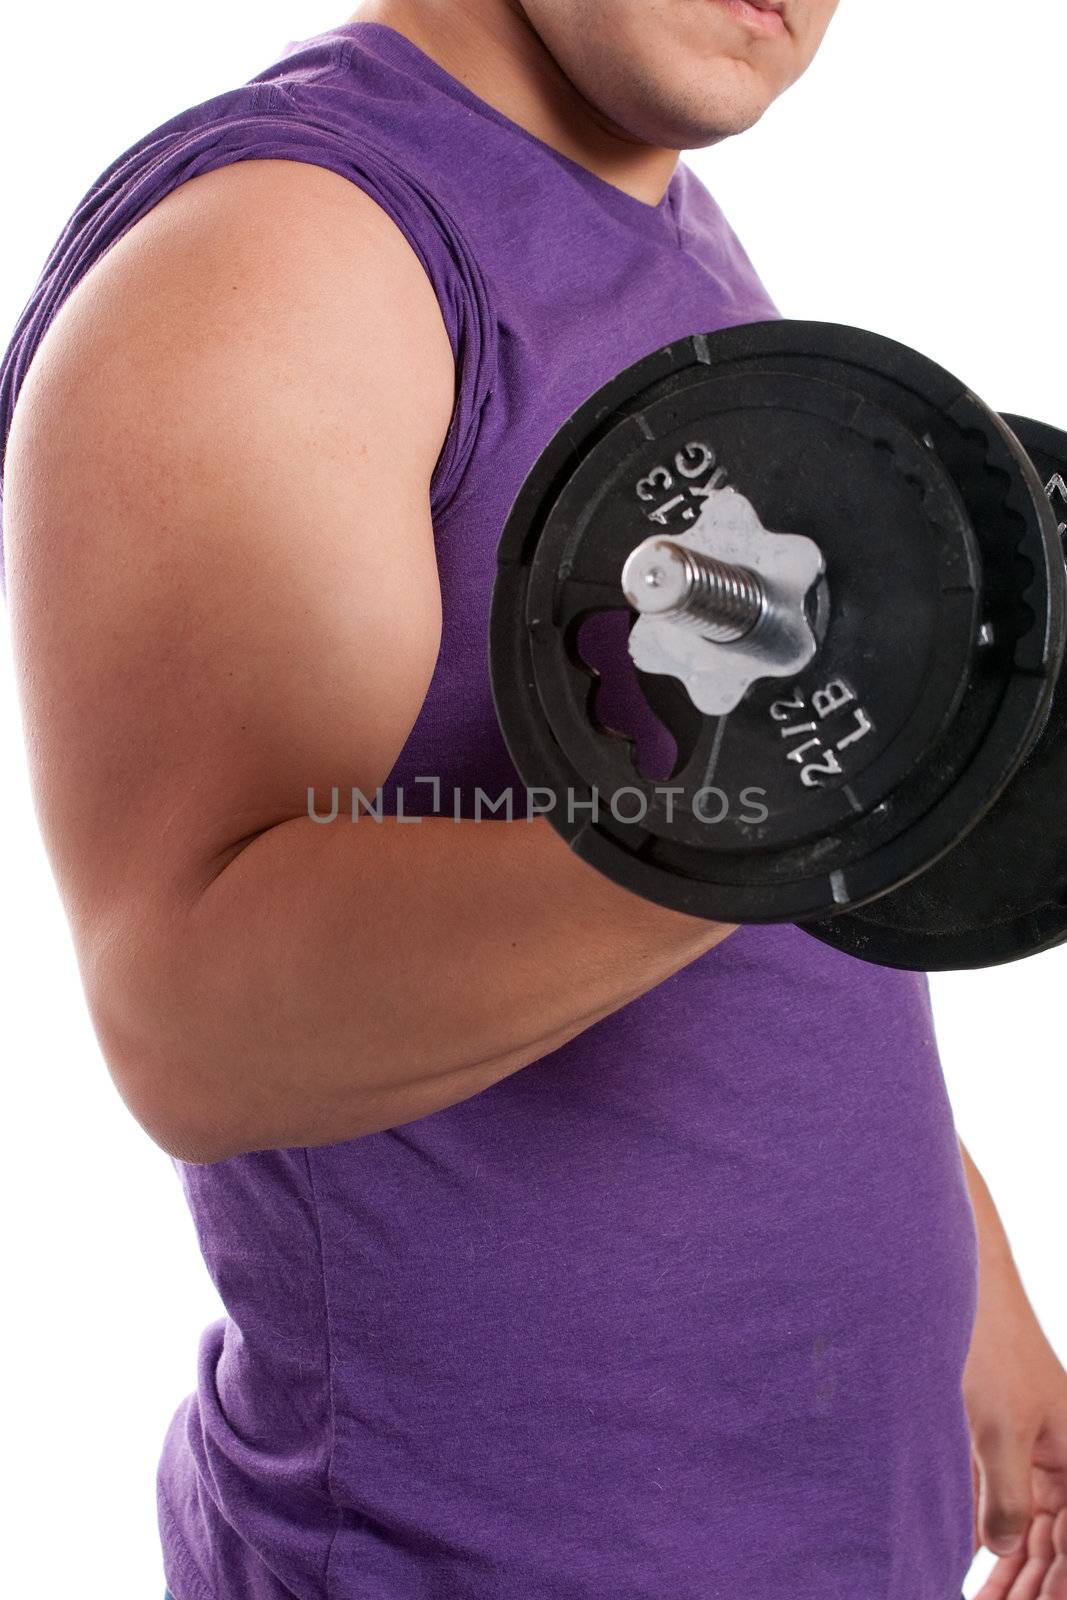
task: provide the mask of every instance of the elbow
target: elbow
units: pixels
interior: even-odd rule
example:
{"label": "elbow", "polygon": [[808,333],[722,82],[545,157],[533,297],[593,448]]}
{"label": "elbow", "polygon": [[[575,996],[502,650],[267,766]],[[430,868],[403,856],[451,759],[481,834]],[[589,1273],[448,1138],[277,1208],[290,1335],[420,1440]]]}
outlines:
{"label": "elbow", "polygon": [[120,994],[105,984],[86,988],[89,1013],[100,1050],[115,1087],[128,1110],[154,1143],[176,1160],[195,1165],[209,1165],[259,1148],[239,1124],[223,1093],[225,1078],[215,1063],[196,1050],[194,1043],[166,1025],[164,1007],[132,1003],[128,994]]}
{"label": "elbow", "polygon": [[260,1146],[239,1137],[236,1130],[228,1128],[218,1120],[197,1115],[195,1108],[186,1106],[176,1109],[156,1103],[137,1108],[124,1096],[130,1110],[146,1133],[167,1155],[189,1165],[209,1165],[249,1153]]}
{"label": "elbow", "polygon": [[225,1130],[187,1117],[176,1117],[160,1113],[154,1108],[139,1113],[130,1105],[131,1110],[143,1129],[166,1154],[188,1165],[210,1165],[250,1152],[248,1144],[226,1134]]}

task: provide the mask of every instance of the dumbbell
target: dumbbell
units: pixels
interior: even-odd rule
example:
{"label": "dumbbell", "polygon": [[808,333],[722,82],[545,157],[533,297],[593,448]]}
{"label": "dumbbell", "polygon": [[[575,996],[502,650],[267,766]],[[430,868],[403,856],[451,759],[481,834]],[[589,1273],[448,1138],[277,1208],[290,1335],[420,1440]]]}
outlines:
{"label": "dumbbell", "polygon": [[[535,463],[515,499],[500,545],[490,633],[490,673],[500,726],[517,769],[564,840],[594,867],[652,901],[725,922],[798,922],[818,937],[867,959],[901,966],[980,965],[1041,949],[1067,931],[1067,904],[1049,906],[1055,806],[1062,709],[1053,699],[1067,630],[1067,580],[1050,490],[1062,464],[1062,436],[1001,419],[949,373],[905,346],[859,329],[782,320],[691,336],[655,352],[605,385],[563,425]],[[995,867],[1010,847],[1013,900],[1000,902]],[[972,874],[982,869],[983,892],[971,894]],[[1029,853],[1036,815],[1042,848]]]}

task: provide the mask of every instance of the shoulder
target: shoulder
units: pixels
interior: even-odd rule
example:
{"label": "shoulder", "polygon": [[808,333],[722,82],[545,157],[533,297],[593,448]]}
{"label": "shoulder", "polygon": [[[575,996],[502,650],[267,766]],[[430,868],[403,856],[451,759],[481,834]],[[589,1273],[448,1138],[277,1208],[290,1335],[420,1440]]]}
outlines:
{"label": "shoulder", "polygon": [[[48,370],[61,368],[60,387],[76,384],[84,396],[98,390],[108,369],[122,374],[123,390],[159,410],[164,397],[175,406],[183,397],[201,407],[274,385],[310,404],[309,388],[349,409],[376,401],[386,413],[403,407],[409,361],[420,361],[420,394],[408,420],[414,453],[432,464],[448,430],[454,390],[454,359],[436,294],[406,236],[368,194],[334,173],[311,163],[282,160],[238,161],[193,178],[166,194],[98,260],[68,295],[37,349],[14,419],[35,384],[48,386]],[[97,411],[84,413],[89,427]]]}

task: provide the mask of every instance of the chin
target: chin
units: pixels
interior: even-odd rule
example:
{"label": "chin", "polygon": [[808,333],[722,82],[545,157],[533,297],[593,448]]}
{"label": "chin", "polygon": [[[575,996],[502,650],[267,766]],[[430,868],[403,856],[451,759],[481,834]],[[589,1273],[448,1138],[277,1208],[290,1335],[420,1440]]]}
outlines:
{"label": "chin", "polygon": [[638,112],[619,106],[612,119],[630,137],[639,142],[665,149],[685,150],[708,147],[750,129],[762,118],[770,99],[741,98],[726,95],[714,100],[705,93],[683,105],[676,104],[656,109],[646,100]]}
{"label": "chin", "polygon": [[614,72],[599,74],[596,81],[578,85],[608,121],[635,141],[665,149],[694,149],[711,145],[752,128],[762,117],[782,87],[743,61],[713,60],[703,64],[689,60],[675,62],[675,70],[669,73],[637,67],[634,62],[616,63]]}
{"label": "chin", "polygon": [[756,125],[766,111],[766,105],[750,108],[709,108],[707,119],[678,130],[677,135],[667,148],[696,149],[707,147],[744,132]]}

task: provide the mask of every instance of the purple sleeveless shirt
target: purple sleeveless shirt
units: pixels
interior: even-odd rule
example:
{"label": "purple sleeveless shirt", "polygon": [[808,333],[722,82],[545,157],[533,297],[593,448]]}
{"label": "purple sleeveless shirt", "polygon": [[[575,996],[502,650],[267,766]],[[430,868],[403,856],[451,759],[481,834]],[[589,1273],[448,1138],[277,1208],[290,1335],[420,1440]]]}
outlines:
{"label": "purple sleeveless shirt", "polygon": [[[177,1600],[774,1600],[956,1600],[971,1557],[969,1441],[959,1385],[976,1301],[973,1219],[937,1052],[925,978],[864,965],[788,927],[749,928],[556,1052],[462,1103],[407,1125],[335,1146],[247,1155],[206,1167],[178,1165],[206,1261],[229,1315],[202,1336],[197,1390],[176,1411],[158,1473],[166,1575]],[[404,230],[436,289],[457,362],[456,408],[431,489],[445,615],[442,650],[428,697],[391,779],[394,786],[431,772],[469,792],[518,785],[492,712],[486,646],[496,540],[521,479],[562,420],[620,368],[684,334],[778,315],[714,200],[681,162],[660,205],[646,205],[599,179],[486,105],[398,33],[375,23],[348,23],[294,45],[251,82],[173,117],[116,160],[81,202],[52,251],[0,369],[0,437],[6,438],[18,387],[51,316],[85,271],[166,193],[193,176],[244,158],[284,158],[325,165],[367,191]]]}

